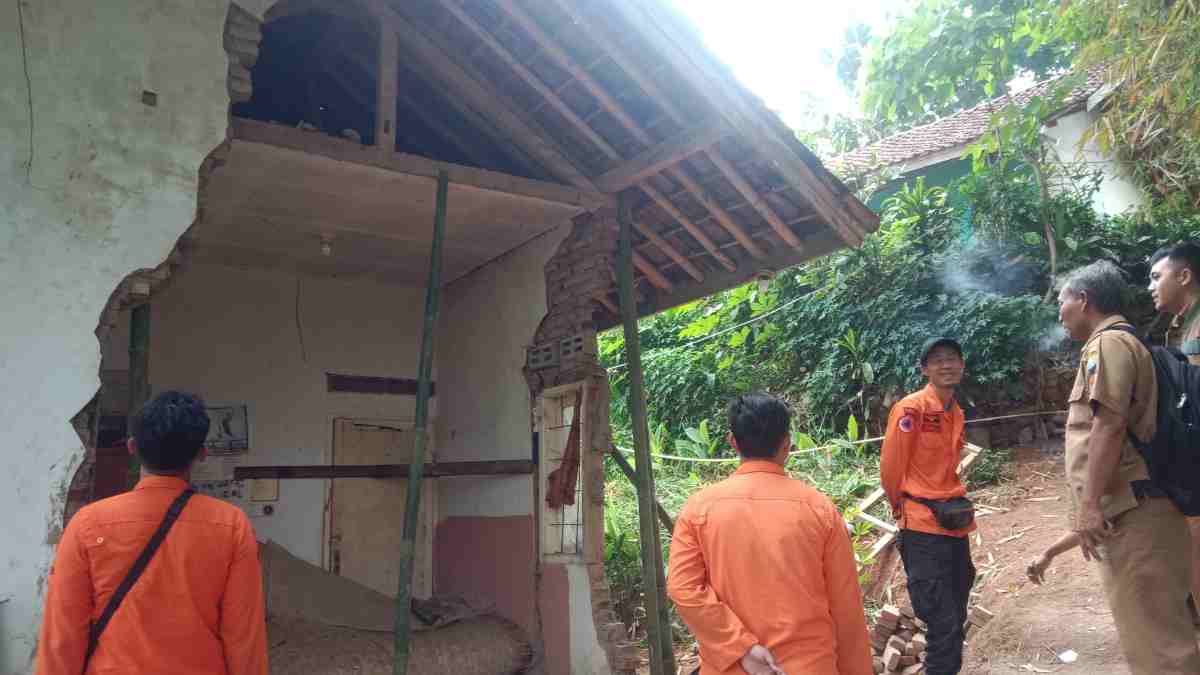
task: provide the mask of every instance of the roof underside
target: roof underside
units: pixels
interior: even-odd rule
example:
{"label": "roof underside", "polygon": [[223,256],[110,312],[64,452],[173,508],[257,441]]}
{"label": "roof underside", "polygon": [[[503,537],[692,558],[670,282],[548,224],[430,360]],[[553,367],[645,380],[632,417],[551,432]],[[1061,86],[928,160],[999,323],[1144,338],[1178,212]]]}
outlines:
{"label": "roof underside", "polygon": [[[620,195],[633,207],[639,290],[648,312],[741,283],[761,272],[782,269],[845,245],[855,245],[878,224],[873,215],[802,146],[788,129],[706,52],[687,22],[656,0],[284,0],[267,13],[259,59],[253,69],[254,98],[233,108],[235,116],[294,126],[301,122],[316,126],[327,142],[359,148],[374,143],[381,29],[398,35],[396,153],[526,178],[524,186],[570,187],[582,197],[545,204],[545,215],[529,216],[530,200],[505,201],[506,234],[491,245],[511,248],[537,232]],[[324,215],[359,218],[361,236],[378,236],[369,219],[386,207],[369,200],[354,213],[327,202]],[[251,205],[271,196],[255,196],[232,174],[214,187]],[[239,146],[235,132],[233,155],[264,167],[275,161],[264,147]],[[303,194],[282,173],[270,185],[304,213]],[[423,266],[410,251],[404,267],[419,279]],[[505,252],[477,250],[470,264]],[[280,165],[280,171],[302,170],[298,160]],[[364,200],[360,189],[345,191],[346,199]],[[320,255],[316,245],[293,255]],[[530,229],[515,228],[526,217]],[[462,226],[486,227],[474,220]],[[233,222],[223,224],[232,237]]]}

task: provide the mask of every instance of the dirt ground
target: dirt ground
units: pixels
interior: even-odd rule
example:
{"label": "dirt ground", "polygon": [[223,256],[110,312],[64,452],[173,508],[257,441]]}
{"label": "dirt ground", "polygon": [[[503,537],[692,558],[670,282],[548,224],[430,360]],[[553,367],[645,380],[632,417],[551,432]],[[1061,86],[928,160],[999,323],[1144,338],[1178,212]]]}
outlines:
{"label": "dirt ground", "polygon": [[[1046,574],[1046,583],[1040,587],[1029,582],[1024,573],[1025,566],[1067,530],[1070,504],[1063,476],[1062,441],[1046,443],[1043,447],[1016,451],[1013,479],[971,495],[978,501],[1006,510],[979,517],[979,530],[972,537],[972,550],[978,574],[973,601],[996,614],[989,627],[969,637],[963,672],[967,675],[997,675],[1013,673],[1073,673],[1093,675],[1128,675],[1095,564],[1085,561],[1077,550],[1059,556]],[[903,571],[895,569],[882,599],[895,603],[906,602]],[[697,665],[693,649],[682,649],[676,656],[684,675]],[[1071,649],[1078,655],[1073,663],[1063,663],[1057,656]]]}
{"label": "dirt ground", "polygon": [[[978,532],[972,536],[972,548],[978,574],[973,601],[997,615],[988,627],[969,638],[963,673],[974,675],[1018,673],[1087,673],[1091,675],[1128,675],[1129,669],[1125,666],[1095,563],[1088,563],[1077,550],[1058,556],[1047,573],[1045,585],[1038,587],[1027,580],[1024,567],[1067,530],[1071,508],[1063,474],[1061,444],[1017,452],[1016,480],[981,492],[980,501],[1010,510],[1005,513],[980,517]],[[1063,663],[1057,656],[1069,650],[1079,655],[1074,663]]]}

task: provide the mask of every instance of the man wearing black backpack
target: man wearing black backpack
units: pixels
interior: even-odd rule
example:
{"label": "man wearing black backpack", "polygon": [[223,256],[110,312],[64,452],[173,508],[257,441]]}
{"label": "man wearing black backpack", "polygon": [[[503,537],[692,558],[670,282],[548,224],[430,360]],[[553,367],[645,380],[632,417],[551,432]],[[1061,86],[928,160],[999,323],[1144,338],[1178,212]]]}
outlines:
{"label": "man wearing black backpack", "polygon": [[1150,481],[1150,468],[1130,438],[1146,444],[1156,437],[1158,386],[1153,358],[1120,313],[1127,284],[1114,264],[1102,260],[1071,272],[1063,283],[1059,295],[1059,320],[1074,339],[1085,342],[1070,399],[1066,435],[1066,471],[1075,513],[1074,531],[1079,535],[1084,558],[1099,561],[1102,580],[1124,654],[1133,675],[1193,675],[1200,672],[1200,657],[1185,602],[1191,577],[1190,536],[1185,517],[1159,486]]}
{"label": "man wearing black backpack", "polygon": [[[1192,243],[1183,243],[1160,249],[1150,259],[1151,268],[1149,289],[1157,311],[1169,313],[1174,317],[1167,335],[1167,344],[1181,351],[1193,365],[1200,365],[1200,246]],[[1196,601],[1200,596],[1200,518],[1188,518],[1192,536],[1192,559],[1193,569],[1189,602],[1194,623],[1200,624]]]}

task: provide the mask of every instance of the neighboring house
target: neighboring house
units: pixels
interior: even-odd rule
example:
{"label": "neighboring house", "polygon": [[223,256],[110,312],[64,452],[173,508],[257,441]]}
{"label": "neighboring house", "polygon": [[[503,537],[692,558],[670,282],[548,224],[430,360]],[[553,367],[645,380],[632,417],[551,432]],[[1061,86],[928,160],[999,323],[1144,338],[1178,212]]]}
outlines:
{"label": "neighboring house", "polygon": [[[994,114],[1014,102],[1020,106],[1039,96],[1050,95],[1060,78],[1056,77],[1039,83],[1012,96],[1012,102],[1004,95],[923,125],[898,133],[834,159],[830,164],[853,174],[883,169],[901,172],[901,178],[874,194],[867,205],[879,212],[884,199],[894,193],[905,182],[924,176],[928,185],[945,185],[970,173],[970,158],[964,158],[965,151],[988,130]],[[1053,144],[1057,157],[1064,162],[1086,162],[1102,171],[1102,180],[1093,204],[1102,213],[1117,214],[1141,203],[1142,195],[1119,162],[1103,155],[1093,142],[1080,148],[1080,141],[1085,131],[1097,117],[1097,111],[1108,91],[1099,70],[1092,70],[1085,81],[1066,95],[1061,108],[1045,125],[1042,132],[1045,142]]]}
{"label": "neighboring house", "polygon": [[[721,66],[664,0],[279,0],[193,3],[111,0],[91,3],[17,2],[0,11],[0,153],[0,382],[1,512],[0,674],[26,673],[34,651],[47,569],[68,508],[121,487],[124,417],[151,393],[174,387],[196,391],[215,408],[214,457],[196,477],[203,490],[245,508],[259,535],[305,561],[385,592],[394,592],[405,484],[393,471],[408,465],[438,172],[449,174],[440,322],[436,325],[431,471],[424,485],[414,592],[461,595],[485,602],[526,630],[548,674],[632,672],[639,656],[612,612],[603,577],[603,454],[610,450],[608,383],[597,356],[596,332],[619,324],[616,285],[618,203],[633,221],[638,312],[643,316],[861,242],[878,219]],[[573,418],[582,420],[577,475],[562,483],[569,506],[546,505],[547,477],[561,465]]]}

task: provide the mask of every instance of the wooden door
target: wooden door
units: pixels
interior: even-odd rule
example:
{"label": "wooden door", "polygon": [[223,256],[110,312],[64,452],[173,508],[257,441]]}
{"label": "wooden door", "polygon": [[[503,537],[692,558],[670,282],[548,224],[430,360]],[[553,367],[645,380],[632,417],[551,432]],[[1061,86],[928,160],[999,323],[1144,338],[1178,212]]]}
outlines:
{"label": "wooden door", "polygon": [[[407,495],[407,478],[345,478],[331,480],[330,517],[330,571],[392,597],[396,596],[398,580],[398,563]],[[409,423],[340,419],[335,422],[333,463],[337,465],[407,464],[411,461],[415,436]],[[427,598],[432,594],[432,548],[436,498],[436,479],[425,479],[422,485],[422,502],[418,525],[416,557],[412,592],[414,597]],[[432,452],[426,451],[426,462],[432,460]]]}

